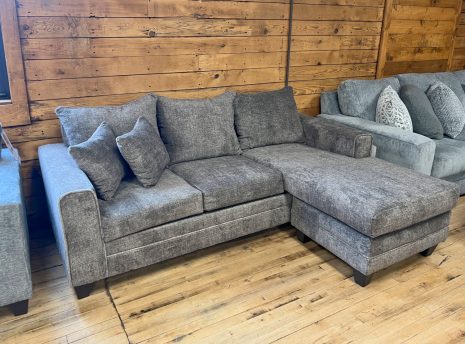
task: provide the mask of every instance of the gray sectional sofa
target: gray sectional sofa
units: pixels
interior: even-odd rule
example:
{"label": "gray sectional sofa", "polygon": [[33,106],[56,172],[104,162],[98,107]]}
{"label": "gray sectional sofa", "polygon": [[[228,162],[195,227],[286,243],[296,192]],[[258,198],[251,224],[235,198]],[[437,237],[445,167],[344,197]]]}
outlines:
{"label": "gray sectional sofa", "polygon": [[[416,253],[430,254],[437,244],[446,239],[450,212],[458,198],[458,187],[454,184],[426,176],[372,157],[372,137],[367,133],[323,119],[299,116],[290,87],[278,91],[248,95],[226,95],[204,100],[173,100],[151,95],[124,106],[137,108],[156,124],[172,161],[155,186],[146,189],[133,177],[124,178],[113,199],[106,201],[98,199],[93,185],[68,152],[67,143],[40,146],[39,156],[54,232],[66,270],[79,298],[88,296],[93,282],[289,222],[297,228],[300,241],[315,240],[353,267],[355,282],[365,286],[373,273]],[[87,139],[102,119],[111,123],[114,119],[111,112],[101,108],[75,109],[64,111],[59,115],[66,139],[80,137],[81,142]],[[135,122],[134,117],[117,115],[116,128],[130,128]]]}
{"label": "gray sectional sofa", "polygon": [[411,169],[427,175],[457,183],[460,187],[461,194],[465,194],[465,129],[454,139],[446,137],[439,139],[432,139],[425,136],[375,122],[376,104],[380,92],[389,85],[398,92],[403,85],[415,85],[425,92],[433,84],[439,81],[447,85],[457,96],[461,102],[465,105],[465,93],[462,86],[465,85],[465,71],[452,72],[428,73],[418,74],[414,73],[402,74],[378,80],[350,80],[343,82],[335,92],[324,92],[321,97],[321,117],[371,133],[376,147],[376,157]]}

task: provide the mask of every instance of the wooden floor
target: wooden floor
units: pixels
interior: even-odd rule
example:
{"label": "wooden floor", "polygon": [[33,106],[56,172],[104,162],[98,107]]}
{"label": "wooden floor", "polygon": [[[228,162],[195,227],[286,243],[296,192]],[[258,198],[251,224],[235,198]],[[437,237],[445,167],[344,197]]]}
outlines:
{"label": "wooden floor", "polygon": [[5,307],[0,309],[0,343],[58,343],[161,343],[170,342],[193,343],[420,343],[465,343],[465,199],[462,199],[453,216],[449,238],[428,259],[418,255],[375,275],[373,282],[364,289],[353,283],[350,268],[327,251],[311,242],[304,245],[298,242],[291,227],[277,229],[208,249],[99,283],[96,291],[88,298],[77,302],[65,278],[55,245],[51,240],[36,240],[31,243],[34,291],[28,315],[14,318]]}

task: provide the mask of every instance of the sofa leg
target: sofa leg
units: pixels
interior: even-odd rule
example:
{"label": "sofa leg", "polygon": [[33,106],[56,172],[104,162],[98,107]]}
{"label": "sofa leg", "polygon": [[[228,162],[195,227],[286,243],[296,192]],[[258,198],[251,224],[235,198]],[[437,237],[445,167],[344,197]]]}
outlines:
{"label": "sofa leg", "polygon": [[89,296],[94,287],[94,283],[91,283],[87,284],[75,287],[74,288],[76,296],[78,299],[82,299]]}
{"label": "sofa leg", "polygon": [[372,277],[372,275],[365,275],[363,274],[359,271],[355,269],[353,269],[353,275],[355,283],[363,287],[367,286],[370,282]]}
{"label": "sofa leg", "polygon": [[297,230],[296,233],[298,240],[303,243],[306,243],[310,241],[310,238],[302,232],[299,230]]}
{"label": "sofa leg", "polygon": [[15,316],[23,315],[27,313],[28,311],[28,300],[23,300],[9,305],[9,307],[12,312]]}
{"label": "sofa leg", "polygon": [[431,255],[434,251],[436,249],[437,245],[433,246],[425,250],[420,253],[422,256],[427,257]]}

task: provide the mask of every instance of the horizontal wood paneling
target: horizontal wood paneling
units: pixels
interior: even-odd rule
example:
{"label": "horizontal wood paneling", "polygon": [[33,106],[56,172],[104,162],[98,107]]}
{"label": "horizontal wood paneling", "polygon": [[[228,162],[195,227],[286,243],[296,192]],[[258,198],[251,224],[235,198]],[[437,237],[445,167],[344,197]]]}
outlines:
{"label": "horizontal wood paneling", "polygon": [[462,2],[462,7],[460,15],[459,14],[458,24],[456,28],[454,44],[454,49],[451,64],[450,66],[451,70],[461,70],[465,69],[465,4]]}

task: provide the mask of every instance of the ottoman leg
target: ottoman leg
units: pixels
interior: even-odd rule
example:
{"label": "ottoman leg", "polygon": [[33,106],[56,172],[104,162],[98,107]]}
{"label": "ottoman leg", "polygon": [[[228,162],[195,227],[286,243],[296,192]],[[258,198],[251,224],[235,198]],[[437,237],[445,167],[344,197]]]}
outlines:
{"label": "ottoman leg", "polygon": [[425,250],[420,253],[422,256],[427,257],[431,255],[434,251],[436,249],[437,245],[433,246]]}
{"label": "ottoman leg", "polygon": [[303,243],[306,243],[310,241],[310,238],[302,232],[299,230],[296,231],[296,232],[298,240]]}
{"label": "ottoman leg", "polygon": [[353,269],[353,275],[355,283],[363,287],[367,286],[370,282],[372,277],[372,275],[365,275],[363,274],[359,271],[355,269]]}
{"label": "ottoman leg", "polygon": [[28,311],[28,300],[23,300],[9,305],[9,307],[12,312],[15,316],[23,315],[27,313]]}
{"label": "ottoman leg", "polygon": [[94,287],[94,283],[91,283],[80,286],[74,287],[75,293],[78,299],[82,299],[89,296]]}

